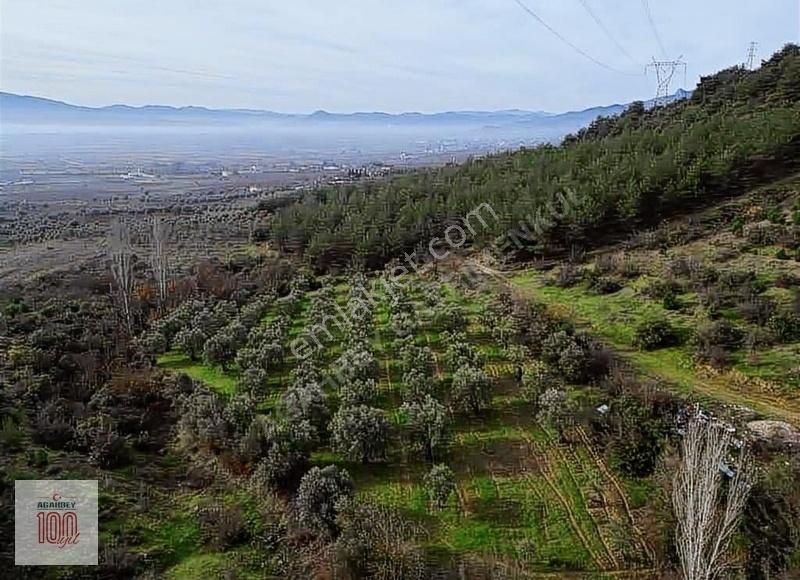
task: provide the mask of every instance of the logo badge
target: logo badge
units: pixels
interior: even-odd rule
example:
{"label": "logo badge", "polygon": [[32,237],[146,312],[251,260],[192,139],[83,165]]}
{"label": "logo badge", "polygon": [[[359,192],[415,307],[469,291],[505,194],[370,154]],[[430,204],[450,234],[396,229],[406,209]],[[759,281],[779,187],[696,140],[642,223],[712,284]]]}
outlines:
{"label": "logo badge", "polygon": [[15,565],[98,565],[98,486],[96,480],[16,480],[15,485]]}

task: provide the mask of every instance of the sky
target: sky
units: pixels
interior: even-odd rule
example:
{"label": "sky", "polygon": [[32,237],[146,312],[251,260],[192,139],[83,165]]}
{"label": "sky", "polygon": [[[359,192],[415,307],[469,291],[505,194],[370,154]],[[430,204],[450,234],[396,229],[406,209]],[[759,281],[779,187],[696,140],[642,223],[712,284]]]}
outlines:
{"label": "sky", "polygon": [[[800,0],[192,0],[0,0],[0,90],[45,97],[87,106],[156,104],[268,109],[283,112],[421,111],[525,109],[558,112],[650,98],[655,95],[655,77],[645,75],[645,64],[654,58],[675,59],[682,55],[687,64],[687,89],[703,75],[744,62],[750,41],[758,42],[758,57],[766,58],[788,42],[798,42],[800,35]],[[671,88],[684,85],[682,72]]]}

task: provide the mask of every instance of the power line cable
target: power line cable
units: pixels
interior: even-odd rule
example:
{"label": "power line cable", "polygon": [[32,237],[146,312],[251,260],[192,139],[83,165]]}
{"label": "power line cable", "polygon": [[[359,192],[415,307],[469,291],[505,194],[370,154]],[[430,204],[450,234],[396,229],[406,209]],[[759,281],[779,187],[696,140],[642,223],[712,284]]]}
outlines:
{"label": "power line cable", "polygon": [[520,0],[514,0],[521,8],[552,34],[564,43],[582,56],[600,67],[619,74],[634,76],[640,76],[640,75],[620,70],[613,67],[595,58],[562,35],[545,21],[524,3]]}
{"label": "power line cable", "polygon": [[644,66],[640,62],[635,59],[621,44],[591,8],[587,0],[579,0],[582,6],[608,38],[613,42],[620,52],[624,54],[630,61],[638,67]]}
{"label": "power line cable", "polygon": [[650,26],[661,51],[663,58],[668,58],[666,49],[665,51],[665,46],[659,33],[652,14],[648,0],[641,0],[642,4],[648,20]]}

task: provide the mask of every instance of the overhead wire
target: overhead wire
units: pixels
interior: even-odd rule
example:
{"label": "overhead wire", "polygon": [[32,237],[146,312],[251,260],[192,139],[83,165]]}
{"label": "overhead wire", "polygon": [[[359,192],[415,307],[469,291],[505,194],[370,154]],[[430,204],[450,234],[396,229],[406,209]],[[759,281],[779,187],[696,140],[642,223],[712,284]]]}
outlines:
{"label": "overhead wire", "polygon": [[579,0],[584,9],[590,16],[607,37],[616,46],[618,50],[628,58],[632,63],[638,67],[643,67],[642,63],[633,57],[617,39],[589,5],[588,0]]}
{"label": "overhead wire", "polygon": [[620,74],[634,76],[640,76],[637,74],[620,70],[597,59],[590,54],[579,47],[564,36],[544,20],[521,0],[514,0],[517,5],[533,18],[553,35],[576,52],[596,65],[613,72]]}
{"label": "overhead wire", "polygon": [[641,0],[646,16],[650,26],[661,52],[664,59],[668,58],[666,49],[659,32],[652,14],[648,0]]}

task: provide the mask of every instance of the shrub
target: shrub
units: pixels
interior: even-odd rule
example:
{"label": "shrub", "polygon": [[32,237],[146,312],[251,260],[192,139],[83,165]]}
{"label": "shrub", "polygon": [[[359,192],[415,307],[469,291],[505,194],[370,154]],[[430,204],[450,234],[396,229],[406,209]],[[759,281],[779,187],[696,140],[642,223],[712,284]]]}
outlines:
{"label": "shrub", "polygon": [[790,273],[784,272],[780,272],[776,277],[774,284],[775,287],[782,288],[796,288],[800,287],[800,277]]}
{"label": "shrub", "polygon": [[402,380],[404,388],[404,401],[409,402],[422,400],[428,396],[432,396],[434,392],[434,385],[432,380],[426,375],[416,369],[404,373]]}
{"label": "shrub", "polygon": [[692,343],[695,348],[695,356],[700,360],[715,363],[723,363],[726,356],[727,351],[736,349],[742,344],[743,334],[741,330],[728,321],[721,320],[699,325],[692,338]]}
{"label": "shrub", "polygon": [[245,369],[239,377],[237,387],[239,391],[248,393],[255,397],[259,398],[266,394],[269,379],[269,375],[265,370],[255,367]]}
{"label": "shrub", "polygon": [[592,354],[596,348],[592,340],[586,335],[577,333],[572,335],[562,330],[551,334],[542,344],[542,354],[545,360],[553,365],[559,373],[567,382],[582,382],[590,380],[605,373],[605,369],[595,368]]}
{"label": "shrub", "polygon": [[463,308],[457,305],[451,304],[446,304],[437,308],[434,315],[433,323],[439,328],[455,332],[461,332],[465,331],[468,325],[468,319]]}
{"label": "shrub", "polygon": [[550,388],[541,395],[537,403],[538,411],[536,418],[537,421],[543,424],[557,429],[561,431],[572,421],[572,410],[568,404],[566,392],[560,389],[554,388]]}
{"label": "shrub", "polygon": [[234,337],[223,331],[214,335],[205,342],[203,349],[203,355],[206,363],[212,366],[219,366],[225,371],[236,355],[236,346]]}
{"label": "shrub", "polygon": [[127,439],[117,432],[110,417],[103,415],[94,415],[78,425],[78,432],[89,452],[88,457],[90,463],[105,469],[110,469],[126,465],[131,461],[131,454]]}
{"label": "shrub", "polygon": [[223,550],[242,543],[247,540],[247,531],[241,509],[227,507],[223,505],[200,508],[197,513],[199,525],[205,541],[215,548]]}
{"label": "shrub", "polygon": [[298,425],[305,422],[315,430],[314,442],[319,442],[326,432],[327,425],[330,418],[330,412],[326,394],[318,383],[312,382],[308,383],[295,383],[287,389],[283,396],[281,405],[289,426]]}
{"label": "shrub", "polygon": [[288,485],[307,463],[311,443],[315,434],[313,428],[306,423],[289,424],[260,416],[257,416],[240,442],[239,453],[243,460],[256,464],[252,478],[253,484],[270,490]]}
{"label": "shrub", "polygon": [[768,297],[762,296],[751,296],[753,295],[744,298],[738,306],[738,311],[741,316],[749,322],[762,326],[766,324],[772,316],[775,310],[775,302]]}
{"label": "shrub", "polygon": [[400,511],[391,507],[361,501],[353,503],[339,514],[337,521],[342,528],[334,546],[335,558],[334,564],[335,578],[349,579],[372,578],[422,579],[430,577],[424,550],[419,546],[423,543],[424,529],[417,524],[404,518]]}
{"label": "shrub", "polygon": [[178,347],[193,361],[197,360],[204,347],[207,337],[205,333],[199,328],[184,328],[176,335],[175,340]]}
{"label": "shrub", "polygon": [[7,451],[14,451],[20,449],[24,436],[24,432],[13,418],[9,416],[5,416],[0,423],[0,449]]}
{"label": "shrub", "polygon": [[777,340],[782,343],[788,343],[800,340],[800,315],[790,312],[779,312],[774,314],[768,321],[767,326]]}
{"label": "shrub", "polygon": [[650,299],[659,300],[669,294],[673,294],[680,291],[680,284],[673,278],[669,277],[667,278],[660,278],[649,281],[646,285],[641,288],[640,294]]}
{"label": "shrub", "polygon": [[748,242],[755,246],[767,246],[775,244],[779,239],[785,230],[784,226],[779,224],[775,224],[769,221],[763,221],[756,223],[747,225],[744,229],[744,235]]}
{"label": "shrub", "polygon": [[52,449],[63,449],[69,446],[75,437],[75,431],[73,427],[73,422],[67,416],[66,412],[61,404],[57,401],[51,401],[38,411],[34,422],[33,439],[37,442],[42,444]]}
{"label": "shrub", "polygon": [[669,321],[664,317],[653,317],[642,321],[636,328],[634,334],[634,345],[641,350],[653,350],[673,346],[679,342],[679,338],[677,333]]}
{"label": "shrub", "polygon": [[144,352],[149,355],[156,355],[163,354],[168,348],[168,343],[166,337],[161,332],[151,331],[140,338],[139,343]]}
{"label": "shrub", "polygon": [[581,269],[577,266],[568,262],[562,264],[557,273],[550,281],[555,285],[562,288],[572,287],[580,283],[583,277]]}
{"label": "shrub", "polygon": [[594,293],[602,295],[611,294],[619,291],[624,287],[624,283],[619,278],[612,276],[600,276],[593,279],[590,288]]}

